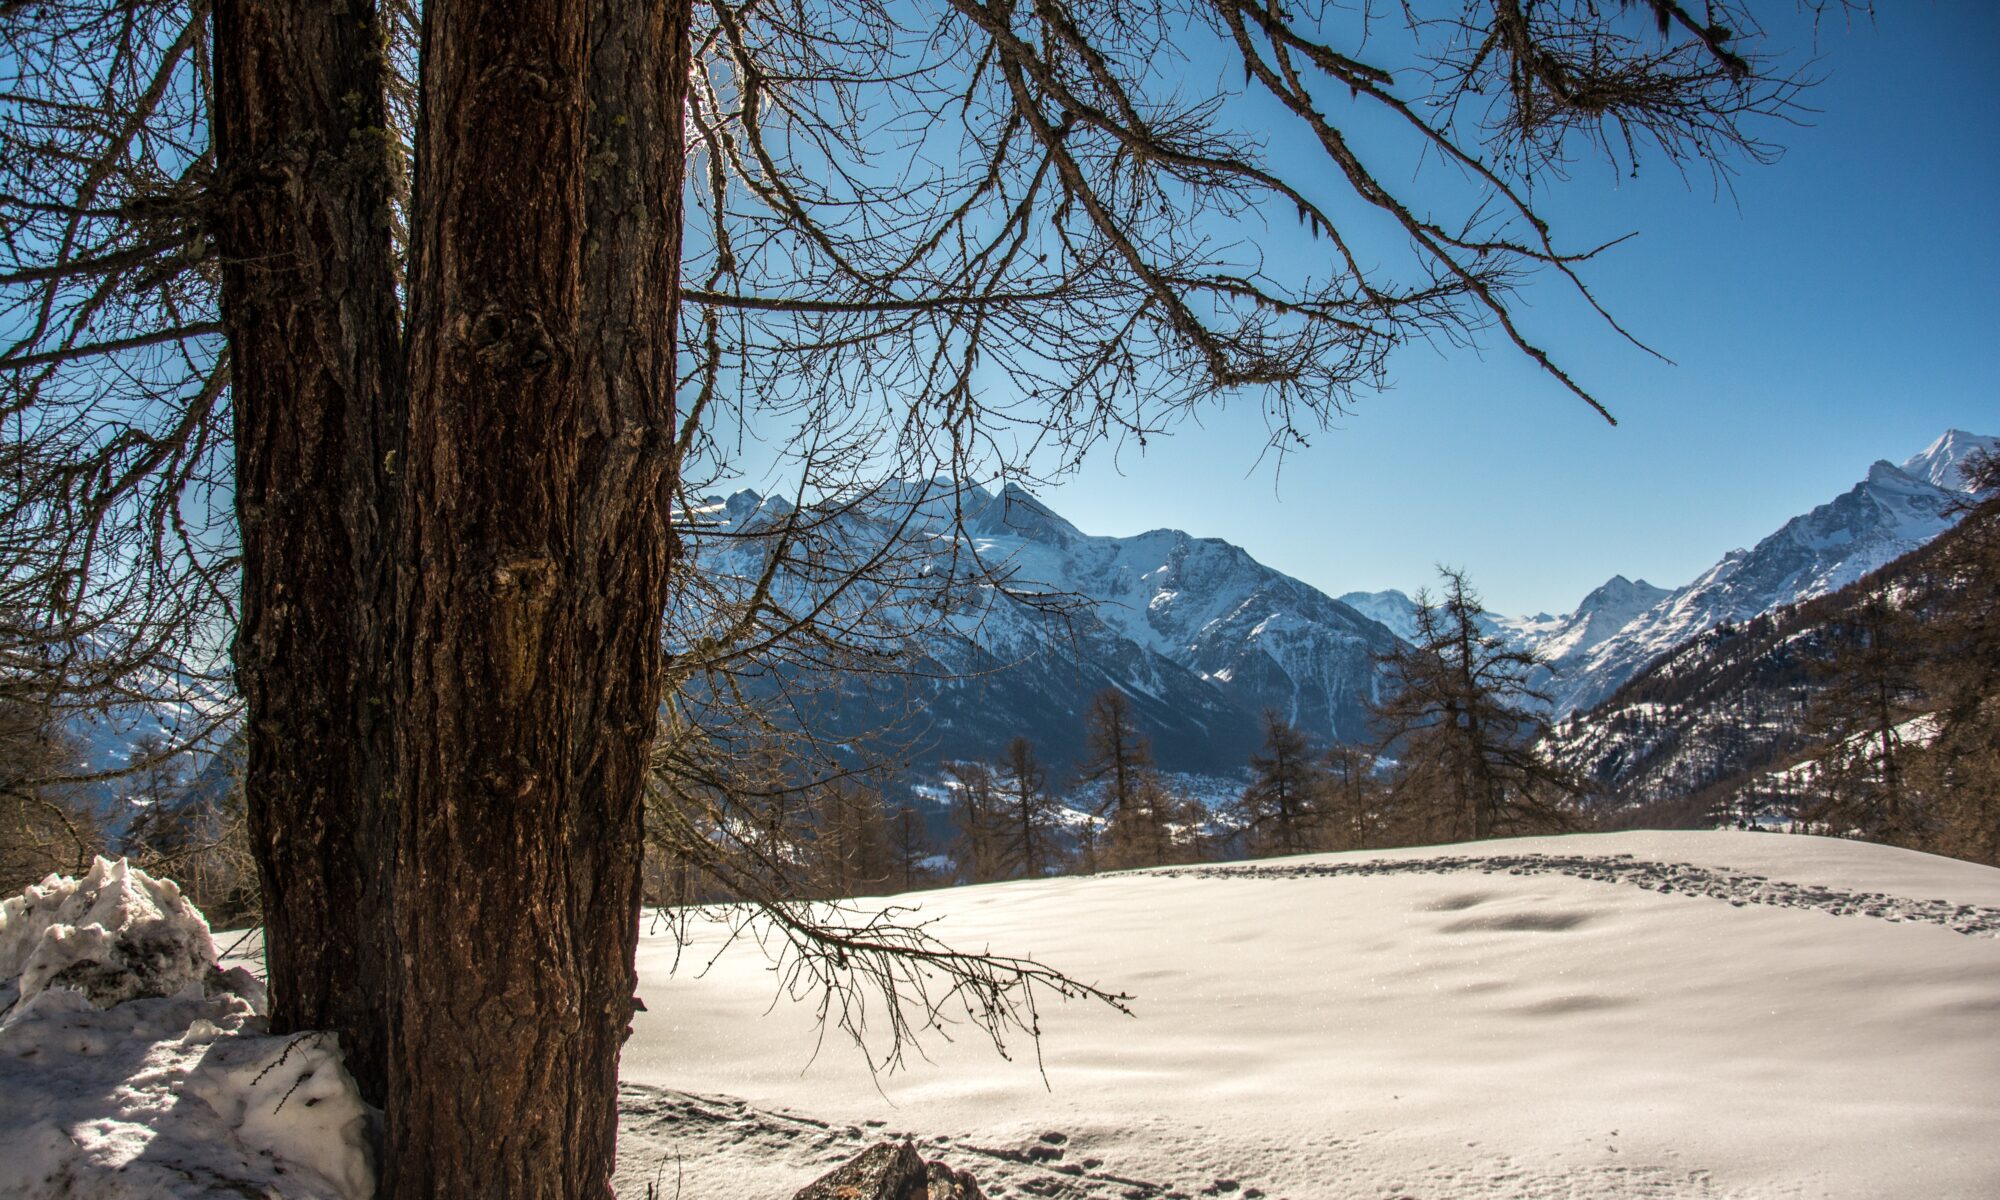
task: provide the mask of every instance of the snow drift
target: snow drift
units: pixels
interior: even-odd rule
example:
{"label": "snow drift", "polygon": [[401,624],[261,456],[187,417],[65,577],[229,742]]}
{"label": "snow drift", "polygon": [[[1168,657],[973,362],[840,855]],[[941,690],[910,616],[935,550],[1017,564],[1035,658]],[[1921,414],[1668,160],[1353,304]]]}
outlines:
{"label": "snow drift", "polygon": [[0,1195],[28,1199],[151,1200],[158,1197],[283,1197],[289,1200],[364,1200],[374,1192],[368,1133],[370,1119],[331,1035],[270,1036],[262,1019],[263,985],[242,967],[221,971],[207,922],[171,882],[102,858],[80,879],[53,875],[0,904],[0,1156]]}

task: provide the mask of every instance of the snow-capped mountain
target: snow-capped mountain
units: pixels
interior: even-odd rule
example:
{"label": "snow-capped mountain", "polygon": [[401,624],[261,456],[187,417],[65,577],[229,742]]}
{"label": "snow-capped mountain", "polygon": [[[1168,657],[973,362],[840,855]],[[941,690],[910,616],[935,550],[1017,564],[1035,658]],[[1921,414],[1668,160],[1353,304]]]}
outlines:
{"label": "snow-capped mountain", "polygon": [[[951,593],[949,617],[920,631],[915,648],[932,680],[897,680],[928,726],[925,757],[997,756],[1014,735],[1030,736],[1051,763],[1071,762],[1082,752],[1081,715],[1095,693],[1114,686],[1130,695],[1162,766],[1201,773],[1238,770],[1258,742],[1257,714],[1270,707],[1325,741],[1367,738],[1366,702],[1376,686],[1373,656],[1396,645],[1395,634],[1352,608],[1257,561],[1231,543],[1166,529],[1123,538],[1087,535],[1017,485],[993,491],[937,481],[889,486],[828,523],[830,538],[867,546],[897,536],[913,556],[900,569],[919,580],[959,579]],[[700,510],[712,530],[733,532],[789,513],[752,493],[713,498]],[[750,574],[739,556],[757,553],[755,540],[722,540],[707,568]],[[879,712],[885,702],[878,687],[865,686],[865,707]]]}
{"label": "snow-capped mountain", "polygon": [[[1388,628],[1405,641],[1415,640],[1417,601],[1399,588],[1384,591],[1343,593],[1339,600]],[[1500,637],[1512,645],[1537,645],[1584,614],[1591,602],[1588,597],[1577,613],[1559,616],[1543,613],[1524,616],[1504,616],[1484,611],[1477,616],[1476,623],[1487,634]],[[1623,582],[1620,576],[1614,583]]]}
{"label": "snow-capped mountain", "polygon": [[1979,710],[1980,672],[1960,673],[1961,658],[1978,663],[1994,622],[1992,555],[2000,514],[1989,500],[1943,535],[1837,591],[1704,631],[1655,659],[1600,704],[1556,723],[1543,746],[1555,759],[1649,823],[1713,821],[1719,814],[1768,819],[1795,811],[1802,787],[1830,747],[1853,741],[1824,722],[1840,709],[1843,688],[1866,692],[1855,683],[1856,651],[1886,628],[1865,610],[1878,597],[1890,597],[1898,617],[1887,625],[1892,662],[1875,680],[1888,679],[1904,747],[1922,746],[1938,733],[1937,709],[1951,708],[1956,722]]}
{"label": "snow-capped mountain", "polygon": [[[1720,624],[1745,621],[1770,610],[1830,593],[1930,541],[1955,523],[1965,491],[1959,467],[1973,451],[2000,447],[2000,438],[1951,430],[1901,465],[1879,460],[1851,491],[1792,520],[1751,549],[1735,549],[1685,587],[1668,589],[1617,574],[1586,596],[1574,611],[1558,616],[1488,616],[1481,621],[1487,631],[1513,645],[1539,651],[1550,671],[1536,683],[1551,694],[1555,715],[1591,708],[1657,657]],[[1339,600],[1407,639],[1414,635],[1416,603],[1404,591],[1346,592]]]}
{"label": "snow-capped mountain", "polygon": [[[896,543],[901,576],[926,582],[901,601],[907,628],[865,631],[920,661],[923,677],[843,678],[834,686],[839,727],[859,733],[891,709],[915,713],[925,757],[996,756],[1016,734],[1035,739],[1046,762],[1066,765],[1082,755],[1082,715],[1093,695],[1111,686],[1128,693],[1164,767],[1207,775],[1238,772],[1259,739],[1257,714],[1270,707],[1326,742],[1370,740],[1366,706],[1379,681],[1373,658],[1412,632],[1413,601],[1400,591],[1329,595],[1260,563],[1231,543],[1166,529],[1123,538],[1088,535],[1017,485],[990,490],[935,480],[887,484],[856,503],[799,514],[790,501],[749,491],[712,498],[681,515],[700,584],[683,598],[692,611],[760,577],[769,539],[746,536],[790,521],[810,526],[808,559],[830,563],[818,580],[779,579],[780,598],[801,612],[812,593],[877,548]],[[1705,631],[1834,590],[1937,536],[1957,519],[1958,465],[1975,449],[2000,447],[2000,438],[1952,431],[1899,466],[1879,461],[1851,491],[1795,519],[1751,549],[1733,551],[1687,586],[1670,591],[1615,575],[1566,614],[1490,618],[1489,631],[1549,657],[1556,715],[1587,709],[1660,654]],[[207,717],[206,705],[182,711],[165,705],[83,723],[75,730],[93,768],[122,764],[143,734]],[[827,661],[807,653],[777,670],[808,670]]]}
{"label": "snow-capped mountain", "polygon": [[1616,575],[1589,593],[1574,611],[1552,621],[1545,618],[1519,619],[1505,625],[1518,639],[1534,646],[1557,671],[1617,634],[1629,624],[1673,593],[1668,589]]}
{"label": "snow-capped mountain", "polygon": [[1416,602],[1410,595],[1398,588],[1374,592],[1355,591],[1342,594],[1337,600],[1387,628],[1399,638],[1408,641],[1416,636]]}
{"label": "snow-capped mountain", "polygon": [[[1552,689],[1557,714],[1587,709],[1606,697],[1655,657],[1721,623],[1744,621],[1777,607],[1832,592],[1930,541],[1955,523],[1966,491],[1957,470],[1975,449],[2000,447],[2000,438],[1951,431],[1900,465],[1878,460],[1864,479],[1846,493],[1790,521],[1749,550],[1734,549],[1688,585],[1644,603],[1653,588],[1616,578],[1593,593],[1571,618],[1587,616],[1586,620],[1566,619],[1565,628],[1533,643],[1552,659]],[[1639,610],[1614,627],[1610,622],[1635,607]]]}

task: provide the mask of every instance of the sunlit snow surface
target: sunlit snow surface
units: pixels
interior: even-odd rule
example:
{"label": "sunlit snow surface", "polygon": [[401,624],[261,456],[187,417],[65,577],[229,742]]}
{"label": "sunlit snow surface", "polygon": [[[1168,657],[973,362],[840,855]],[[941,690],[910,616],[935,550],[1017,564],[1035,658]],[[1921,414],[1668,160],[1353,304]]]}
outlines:
{"label": "sunlit snow surface", "polygon": [[1004,1062],[975,1030],[961,1028],[902,1073],[873,1079],[852,1045],[817,1038],[810,1008],[772,1000],[777,983],[753,944],[737,943],[703,972],[722,931],[709,925],[679,961],[664,932],[647,933],[639,952],[644,1012],[626,1049],[621,1195],[784,1196],[865,1142],[891,1132],[913,1134],[999,1195],[1073,1197],[1683,1197],[1995,1197],[2000,1182],[2000,871],[1898,850],[1816,838],[1734,833],[1644,833],[1534,839],[966,888],[907,897],[955,945],[1034,955],[1079,977],[1135,995],[1133,1017],[1081,1002],[1044,1009],[1041,1075],[1029,1045]]}

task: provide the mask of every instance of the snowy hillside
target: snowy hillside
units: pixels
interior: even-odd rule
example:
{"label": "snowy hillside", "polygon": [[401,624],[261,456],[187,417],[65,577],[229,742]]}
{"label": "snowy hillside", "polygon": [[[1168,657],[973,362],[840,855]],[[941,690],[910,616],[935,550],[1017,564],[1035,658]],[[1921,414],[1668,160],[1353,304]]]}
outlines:
{"label": "snowy hillside", "polygon": [[1588,708],[1604,698],[1656,656],[1721,623],[1747,620],[1774,608],[1832,592],[1933,539],[1957,520],[1950,507],[1965,497],[1956,467],[1974,448],[2000,446],[2000,438],[1951,431],[1899,466],[1879,460],[1851,491],[1792,520],[1749,550],[1733,550],[1692,582],[1658,599],[1608,635],[1565,643],[1561,634],[1540,643],[1555,661],[1554,697],[1558,714]]}
{"label": "snowy hillside", "polygon": [[650,1182],[692,1196],[783,1196],[871,1139],[908,1132],[998,1196],[1101,1197],[1697,1197],[1982,1198],[2000,1194],[2000,1021],[2000,871],[1880,846],[1777,834],[1651,833],[1531,839],[972,887],[904,898],[956,944],[1033,954],[1089,981],[1134,993],[1134,1017],[1076,1003],[1043,1009],[1041,1061],[1024,1045],[1005,1063],[972,1031],[930,1039],[905,1073],[873,1079],[851,1046],[817,1037],[810,1005],[771,1000],[776,982],[753,942],[723,948],[715,925],[684,955],[657,929],[640,946],[642,1013],[625,1051],[621,1196],[640,1198]]}
{"label": "snowy hillside", "polygon": [[[1373,655],[1396,644],[1393,633],[1353,609],[1257,561],[1231,543],[1164,529],[1124,538],[1087,535],[1016,485],[993,492],[941,482],[894,485],[836,519],[827,537],[867,545],[896,535],[918,559],[905,572],[927,581],[959,577],[948,620],[918,634],[915,648],[937,680],[910,684],[926,722],[929,757],[992,756],[1015,735],[1027,735],[1057,764],[1081,753],[1080,714],[1093,694],[1113,685],[1131,696],[1163,766],[1198,772],[1236,771],[1257,741],[1257,715],[1268,706],[1328,741],[1367,737],[1365,702],[1375,687]],[[708,572],[754,578],[760,566],[758,543],[728,536],[791,511],[751,492],[715,498],[702,510],[709,546],[700,561]],[[870,691],[853,707],[874,714],[888,705]],[[1068,611],[1051,613],[1047,601],[1060,596]]]}
{"label": "snowy hillside", "polygon": [[[1029,954],[1105,989],[1130,993],[1130,1012],[1045,997],[1035,1019],[1042,1039],[1003,1058],[967,1026],[927,1029],[897,1074],[873,1075],[855,1046],[818,1027],[812,988],[789,993],[754,937],[697,914],[684,947],[665,921],[642,916],[638,1013],[621,1064],[620,1196],[785,1196],[874,1140],[909,1135],[999,1198],[1320,1200],[1327,1197],[1975,1200],[2000,1193],[2000,1021],[2000,870],[1877,845],[1780,834],[1628,832],[1339,854],[988,885],[856,903],[901,906],[959,948]],[[34,1199],[243,1195],[362,1200],[370,1193],[363,1110],[325,1037],[266,1037],[255,1013],[263,987],[233,959],[217,965],[205,923],[166,885],[102,861],[86,881],[56,881],[0,908],[0,1189]],[[863,1022],[878,1061],[889,1023],[875,1010]]]}
{"label": "snowy hillside", "polygon": [[[1551,693],[1556,715],[1585,710],[1604,699],[1656,657],[1725,622],[1741,622],[1776,608],[1832,592],[1933,539],[1957,521],[1952,506],[1965,497],[1958,466],[1976,449],[2000,447],[2000,438],[1949,430],[1922,452],[1897,465],[1881,460],[1847,493],[1792,520],[1750,550],[1733,550],[1687,586],[1671,590],[1617,574],[1586,596],[1572,613],[1488,618],[1486,628],[1513,645],[1538,651],[1550,664],[1551,674],[1536,683]],[[1414,633],[1414,602],[1404,592],[1349,592],[1339,599],[1407,638]]]}

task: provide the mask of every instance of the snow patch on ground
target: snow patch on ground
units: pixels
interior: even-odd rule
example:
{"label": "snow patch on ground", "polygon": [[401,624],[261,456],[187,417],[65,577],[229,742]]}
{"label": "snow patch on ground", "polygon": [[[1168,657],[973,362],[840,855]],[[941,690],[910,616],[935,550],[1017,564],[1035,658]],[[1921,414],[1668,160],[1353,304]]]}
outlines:
{"label": "snow patch on ground", "polygon": [[[731,1195],[781,1197],[881,1141],[915,1140],[924,1156],[971,1173],[988,1196],[1083,1200],[1263,1200],[1267,1197],[1385,1197],[1389,1200],[1454,1200],[1459,1197],[1504,1197],[1508,1200],[1706,1200],[1747,1195],[1717,1183],[1710,1171],[1678,1165],[1624,1164],[1618,1161],[1615,1130],[1604,1138],[1608,1162],[1568,1164],[1552,1170],[1474,1141],[1465,1144],[1474,1153],[1435,1163],[1412,1161],[1385,1171],[1369,1161],[1366,1142],[1386,1132],[1375,1128],[1308,1147],[1285,1146],[1272,1137],[1261,1147],[1273,1160],[1310,1161],[1325,1181],[1313,1189],[1272,1194],[1270,1179],[1252,1173],[1238,1179],[1238,1159],[1209,1147],[1174,1142],[1171,1128],[1156,1131],[1176,1152],[1168,1172],[1160,1156],[1122,1154],[1117,1137],[1085,1123],[996,1139],[928,1132],[909,1119],[840,1125],[784,1108],[760,1108],[736,1099],[624,1083],[620,1091],[621,1151],[614,1187],[620,1197]],[[704,1190],[727,1177],[728,1187]]]}
{"label": "snow patch on ground", "polygon": [[172,883],[100,858],[82,879],[53,876],[0,904],[0,1149],[0,1195],[31,1200],[150,1200],[162,1197],[261,1197],[291,1200],[365,1200],[374,1193],[368,1134],[371,1119],[330,1035],[269,1036],[260,1013],[263,986],[244,969],[220,970],[207,922]]}

